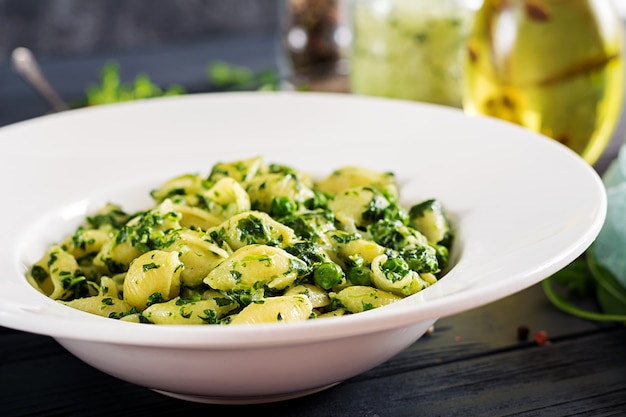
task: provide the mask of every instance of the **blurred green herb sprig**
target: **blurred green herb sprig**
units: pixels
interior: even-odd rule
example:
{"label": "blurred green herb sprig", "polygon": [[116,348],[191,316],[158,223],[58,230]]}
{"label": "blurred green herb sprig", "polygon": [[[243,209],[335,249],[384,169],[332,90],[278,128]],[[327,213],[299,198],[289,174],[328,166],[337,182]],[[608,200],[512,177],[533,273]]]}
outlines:
{"label": "blurred green herb sprig", "polygon": [[[148,75],[144,73],[137,75],[132,83],[122,83],[120,76],[120,65],[113,60],[104,65],[101,71],[99,84],[87,86],[85,101],[78,106],[91,106],[123,102],[148,98],[188,94],[186,89],[180,85],[175,84],[163,89],[151,81]],[[206,74],[211,87],[220,91],[236,91],[247,90],[274,91],[279,89],[279,77],[275,71],[266,71],[254,72],[248,68],[229,64],[221,61],[215,61],[207,66]]]}
{"label": "blurred green herb sprig", "polygon": [[[626,290],[611,273],[596,262],[592,250],[588,249],[585,253],[560,271],[542,281],[542,286],[547,297],[551,303],[561,310],[571,315],[588,320],[611,322],[622,322],[626,324]],[[596,301],[600,311],[594,311],[581,307],[576,303],[586,299]],[[556,290],[558,286],[565,290],[565,294]]]}
{"label": "blurred green herb sprig", "polygon": [[215,61],[208,66],[207,71],[207,76],[210,82],[213,86],[223,90],[251,90],[274,91],[279,89],[279,78],[275,71],[266,71],[254,72],[246,67],[231,65],[221,61]]}
{"label": "blurred green herb sprig", "polygon": [[141,74],[137,75],[132,83],[122,83],[120,76],[120,69],[117,62],[112,61],[105,64],[101,72],[101,82],[97,85],[91,85],[86,88],[86,105],[91,106],[136,100],[155,97],[179,95],[185,94],[186,90],[181,85],[173,85],[164,90],[150,80],[147,74]]}

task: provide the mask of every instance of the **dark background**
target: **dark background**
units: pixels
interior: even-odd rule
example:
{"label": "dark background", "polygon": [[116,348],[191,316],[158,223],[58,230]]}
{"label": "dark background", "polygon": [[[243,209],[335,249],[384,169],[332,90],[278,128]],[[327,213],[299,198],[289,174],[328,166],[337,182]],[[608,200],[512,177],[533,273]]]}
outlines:
{"label": "dark background", "polygon": [[0,62],[5,62],[13,48],[20,46],[28,46],[39,56],[84,53],[141,48],[165,44],[207,40],[228,35],[259,34],[273,33],[277,29],[279,0],[0,0]]}
{"label": "dark background", "polygon": [[283,0],[0,0],[0,126],[46,114],[52,108],[11,68],[10,55],[14,48],[22,46],[30,48],[36,57],[44,75],[63,100],[71,105],[84,100],[87,87],[100,84],[102,69],[108,62],[118,63],[120,79],[124,83],[130,83],[140,74],[148,76],[153,83],[164,89],[175,84],[184,86],[188,93],[214,91],[207,73],[209,66],[218,61],[234,66],[243,66],[255,72],[277,71],[282,58],[279,46],[280,13]]}
{"label": "dark background", "polygon": [[[11,51],[16,47],[23,46],[30,48],[37,57],[45,75],[64,100],[71,103],[84,99],[86,87],[99,83],[102,69],[108,62],[115,61],[120,65],[120,76],[123,82],[130,82],[139,74],[147,74],[154,83],[164,88],[174,84],[183,85],[189,93],[211,91],[212,87],[207,75],[207,67],[218,60],[236,66],[244,66],[256,72],[267,71],[278,71],[285,58],[280,47],[280,16],[285,0],[0,0],[0,126],[42,115],[50,110],[50,106],[12,70],[9,59]],[[609,152],[621,145],[626,134],[626,117],[622,117],[614,135]],[[620,13],[626,20],[626,0],[612,0]],[[599,161],[600,167],[606,166],[607,161]]]}

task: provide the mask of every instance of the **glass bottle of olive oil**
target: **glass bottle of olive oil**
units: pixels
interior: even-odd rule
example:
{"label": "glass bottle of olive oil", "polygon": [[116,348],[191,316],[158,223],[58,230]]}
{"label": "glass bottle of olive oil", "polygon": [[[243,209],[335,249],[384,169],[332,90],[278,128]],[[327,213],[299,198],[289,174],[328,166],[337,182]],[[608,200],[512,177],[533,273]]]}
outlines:
{"label": "glass bottle of olive oil", "polygon": [[468,39],[465,60],[463,106],[466,113],[490,115],[516,123],[555,139],[569,147],[591,164],[596,162],[607,146],[620,115],[624,90],[623,24],[608,0],[484,0],[483,6],[478,12]]}

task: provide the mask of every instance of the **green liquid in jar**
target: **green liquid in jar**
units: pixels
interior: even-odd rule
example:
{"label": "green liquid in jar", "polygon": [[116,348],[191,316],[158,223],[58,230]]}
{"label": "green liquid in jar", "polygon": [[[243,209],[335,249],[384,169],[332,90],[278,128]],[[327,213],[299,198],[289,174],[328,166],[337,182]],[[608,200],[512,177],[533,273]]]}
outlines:
{"label": "green liquid in jar", "polygon": [[462,56],[473,16],[473,11],[454,2],[455,7],[441,1],[390,0],[356,0],[352,11],[353,27],[353,37],[350,76],[350,89],[353,93],[421,101],[460,107],[462,87]]}
{"label": "green liquid in jar", "polygon": [[591,164],[595,163],[610,141],[614,129],[620,117],[624,85],[623,41],[622,24],[608,0],[485,0],[483,7],[477,14],[469,40],[466,60],[464,108],[467,113],[489,115],[516,123],[555,139],[569,147]]}

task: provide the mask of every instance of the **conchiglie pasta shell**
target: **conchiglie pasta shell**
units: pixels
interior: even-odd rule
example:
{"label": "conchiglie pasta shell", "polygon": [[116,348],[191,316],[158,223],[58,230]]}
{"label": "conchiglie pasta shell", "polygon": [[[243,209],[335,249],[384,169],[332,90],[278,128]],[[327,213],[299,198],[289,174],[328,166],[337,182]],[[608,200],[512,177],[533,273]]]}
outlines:
{"label": "conchiglie pasta shell", "polygon": [[358,231],[358,227],[363,226],[369,223],[362,215],[368,208],[372,200],[376,195],[372,189],[356,187],[345,191],[336,195],[333,199],[328,202],[328,208],[334,212],[336,220],[339,222],[339,228],[350,233],[354,233]]}
{"label": "conchiglie pasta shell", "polygon": [[363,260],[364,265],[370,265],[375,258],[385,253],[385,248],[375,242],[364,239],[354,239],[336,246],[336,253],[343,265],[349,260],[357,257]]}
{"label": "conchiglie pasta shell", "polygon": [[139,313],[135,313],[133,314],[129,314],[124,316],[119,319],[120,321],[136,323],[142,323],[141,315]]}
{"label": "conchiglie pasta shell", "polygon": [[220,225],[225,219],[224,217],[216,215],[198,207],[193,207],[174,203],[173,210],[181,214],[180,225],[185,228],[196,227],[205,230]]}
{"label": "conchiglie pasta shell", "polygon": [[119,298],[120,293],[119,288],[117,282],[113,278],[106,276],[102,276],[100,280],[100,288],[99,295],[104,297],[108,297]]}
{"label": "conchiglie pasta shell", "polygon": [[30,270],[27,275],[27,279],[31,285],[50,298],[57,300],[68,298],[72,294],[66,292],[63,281],[69,277],[73,276],[78,268],[77,260],[69,253],[64,250],[58,245],[52,245],[40,260],[33,265],[43,269],[47,275],[43,280],[37,280],[31,275]]}
{"label": "conchiglie pasta shell", "polygon": [[180,261],[183,263],[184,267],[180,275],[181,282],[187,286],[194,287],[201,284],[203,280],[211,270],[215,268],[218,264],[229,256],[227,252],[208,240],[205,234],[201,232],[187,229],[183,229],[177,232],[177,240],[165,250],[178,252]]}
{"label": "conchiglie pasta shell", "polygon": [[[235,302],[225,305],[218,305],[214,298],[185,303],[180,303],[180,298],[177,297],[167,302],[154,304],[146,308],[142,313],[143,317],[155,324],[209,324],[213,318],[220,318],[238,306]],[[210,311],[216,314],[212,317]]]}
{"label": "conchiglie pasta shell", "polygon": [[350,286],[332,295],[333,298],[337,299],[342,306],[348,311],[352,313],[357,313],[387,305],[402,299],[402,297],[383,290],[367,286]]}
{"label": "conchiglie pasta shell", "polygon": [[369,187],[377,189],[386,195],[398,200],[399,192],[395,177],[392,173],[383,173],[362,167],[352,166],[347,166],[336,170],[329,176],[322,180],[317,184],[316,189],[322,192],[336,194],[341,193],[353,187]]}
{"label": "conchiglie pasta shell", "polygon": [[113,237],[110,228],[102,229],[85,229],[80,232],[81,245],[77,246],[74,241],[74,236],[70,236],[62,242],[62,246],[77,259],[79,259],[89,254],[95,253],[99,252],[106,242],[107,242]]}
{"label": "conchiglie pasta shell", "polygon": [[247,290],[262,288],[266,286],[277,289],[283,289],[293,284],[295,280],[307,271],[307,266],[305,262],[278,247],[263,245],[248,245],[237,250],[208,274],[203,281],[213,289],[222,290],[242,289]]}
{"label": "conchiglie pasta shell", "polygon": [[185,174],[171,179],[166,182],[157,189],[152,191],[151,194],[157,203],[159,203],[166,199],[175,195],[179,196],[181,193],[185,195],[194,195],[202,192],[203,188],[204,179],[202,176],[195,174]]}
{"label": "conchiglie pasta shell", "polygon": [[387,255],[382,255],[374,259],[371,266],[371,272],[372,284],[377,288],[381,290],[388,291],[401,296],[407,296],[415,293],[424,288],[423,281],[417,272],[410,270],[403,278],[394,281],[387,278],[381,267],[388,259]]}
{"label": "conchiglie pasta shell", "polygon": [[268,174],[256,176],[245,184],[245,188],[250,198],[251,206],[258,210],[269,212],[271,207],[272,200],[277,197],[289,197],[293,202],[302,203],[314,196],[314,192],[294,175],[286,175],[282,173],[270,173]]}
{"label": "conchiglie pasta shell", "polygon": [[68,306],[79,310],[105,317],[109,317],[112,314],[117,315],[121,315],[130,311],[132,307],[123,300],[109,296],[94,296],[90,297],[80,298],[63,303]]}
{"label": "conchiglie pasta shell", "polygon": [[306,295],[310,300],[312,304],[313,308],[317,308],[324,307],[330,305],[330,299],[328,295],[327,291],[318,286],[310,284],[302,284],[290,288],[286,291],[285,291],[284,295],[294,295],[299,294]]}
{"label": "conchiglie pasta shell", "polygon": [[253,303],[248,305],[238,314],[232,319],[231,324],[249,324],[279,322],[291,322],[307,320],[311,315],[313,308],[311,302],[307,296],[299,294],[265,298],[262,303]]}
{"label": "conchiglie pasta shell", "polygon": [[131,245],[130,241],[125,241],[121,243],[117,244],[114,238],[105,243],[94,259],[93,265],[103,270],[109,270],[109,272],[116,272],[114,271],[110,271],[108,265],[112,263],[119,265],[122,270],[126,270],[134,259],[141,255],[143,253]]}
{"label": "conchiglie pasta shell", "polygon": [[215,215],[224,218],[229,218],[239,213],[243,212],[250,211],[250,199],[247,193],[241,184],[232,178],[225,177],[219,180],[208,190],[202,195],[209,200],[209,210]]}
{"label": "conchiglie pasta shell", "polygon": [[138,257],[131,263],[124,282],[123,293],[125,302],[141,310],[145,309],[147,305],[149,297],[156,293],[160,293],[163,300],[166,301],[177,296],[180,288],[180,275],[184,265],[180,261],[176,252],[168,252],[155,250],[146,253]]}
{"label": "conchiglie pasta shell", "polygon": [[209,179],[212,180],[218,180],[225,177],[229,177],[239,182],[243,182],[252,178],[265,168],[264,158],[258,156],[253,158],[229,162],[225,162],[216,163],[213,167]]}
{"label": "conchiglie pasta shell", "polygon": [[155,230],[166,231],[173,229],[177,229],[181,227],[180,222],[181,214],[175,211],[175,206],[171,199],[166,199],[155,208],[146,213],[142,213],[130,219],[127,223],[128,226],[136,226],[142,222],[146,216],[150,218],[155,216],[161,218],[161,222],[158,225],[154,224],[149,225]]}
{"label": "conchiglie pasta shell", "polygon": [[[258,211],[249,211],[235,215],[216,228],[211,230],[217,231],[219,235],[223,236],[228,246],[235,250],[251,244],[266,244],[274,246],[285,246],[296,240],[294,230],[275,220],[266,213]],[[252,224],[253,229],[249,230],[247,227]]]}

